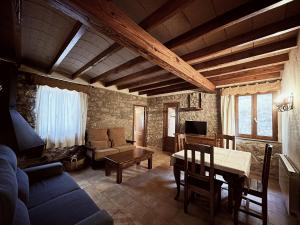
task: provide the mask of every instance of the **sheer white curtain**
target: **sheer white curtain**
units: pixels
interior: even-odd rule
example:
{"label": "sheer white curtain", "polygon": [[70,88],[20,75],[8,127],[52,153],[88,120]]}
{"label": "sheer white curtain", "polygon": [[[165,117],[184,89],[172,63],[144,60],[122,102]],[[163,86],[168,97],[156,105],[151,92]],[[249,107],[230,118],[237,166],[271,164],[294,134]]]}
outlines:
{"label": "sheer white curtain", "polygon": [[56,88],[52,88],[47,86],[38,86],[35,111],[37,116],[36,129],[37,133],[46,141],[47,148],[54,147],[68,147],[76,145],[83,145],[84,141],[87,117],[87,94],[74,91],[64,90]]}
{"label": "sheer white curtain", "polygon": [[221,96],[221,114],[222,130],[223,134],[236,136],[235,135],[235,96],[233,95],[223,95],[225,96]]}

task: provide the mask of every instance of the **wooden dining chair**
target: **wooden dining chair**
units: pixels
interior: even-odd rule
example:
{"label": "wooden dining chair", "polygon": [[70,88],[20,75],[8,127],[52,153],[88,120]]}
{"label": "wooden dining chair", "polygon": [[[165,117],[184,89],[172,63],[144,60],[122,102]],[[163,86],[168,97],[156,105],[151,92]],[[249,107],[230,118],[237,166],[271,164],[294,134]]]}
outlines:
{"label": "wooden dining chair", "polygon": [[[217,147],[226,148],[226,149],[230,149],[230,142],[230,140],[232,144],[232,148],[231,149],[235,150],[236,149],[235,136],[230,135],[218,134],[216,138],[217,140]],[[226,145],[224,147],[224,140]]]}
{"label": "wooden dining chair", "polygon": [[[239,210],[240,211],[260,219],[263,221],[263,225],[267,225],[268,216],[267,218],[268,210],[268,203],[267,205],[268,197],[267,199],[268,184],[270,165],[272,150],[272,145],[266,144],[265,149],[265,153],[264,158],[262,175],[261,180],[251,179],[249,181],[249,187],[245,187],[243,190],[243,199],[245,199],[247,203],[246,205],[246,209],[245,209],[241,207]],[[250,211],[249,207],[249,203],[253,203],[262,207],[262,211],[261,213],[253,211]],[[261,199],[261,202],[259,202],[249,198],[249,194],[251,197],[251,195],[257,197]]]}
{"label": "wooden dining chair", "polygon": [[184,134],[178,134],[177,137],[177,150],[180,151],[184,150],[184,145],[186,142],[186,135]]}
{"label": "wooden dining chair", "polygon": [[[195,193],[207,197],[209,201],[210,211],[210,224],[214,224],[214,217],[216,205],[216,202],[220,202],[221,192],[221,185],[222,183],[214,179],[214,150],[213,146],[204,145],[198,144],[187,144],[186,142],[184,149],[184,210],[186,214],[188,211],[188,205],[190,201],[190,197]],[[205,166],[205,154],[209,156],[209,163]],[[190,151],[192,155],[188,155],[188,151]],[[196,160],[196,155],[200,156]]]}

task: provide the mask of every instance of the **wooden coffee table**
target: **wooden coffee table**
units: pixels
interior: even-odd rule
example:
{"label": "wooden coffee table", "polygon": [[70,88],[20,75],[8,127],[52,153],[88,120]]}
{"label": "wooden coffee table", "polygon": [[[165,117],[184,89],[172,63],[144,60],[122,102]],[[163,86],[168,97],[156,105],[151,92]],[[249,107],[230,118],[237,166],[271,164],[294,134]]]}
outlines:
{"label": "wooden coffee table", "polygon": [[122,170],[131,166],[135,164],[139,165],[141,161],[148,160],[148,169],[152,169],[152,158],[153,152],[142,148],[136,148],[135,150],[127,151],[118,153],[105,157],[106,160],[105,165],[105,172],[106,176],[110,176],[111,172],[111,170],[116,170],[117,172],[117,177],[116,181],[118,184],[122,183]]}

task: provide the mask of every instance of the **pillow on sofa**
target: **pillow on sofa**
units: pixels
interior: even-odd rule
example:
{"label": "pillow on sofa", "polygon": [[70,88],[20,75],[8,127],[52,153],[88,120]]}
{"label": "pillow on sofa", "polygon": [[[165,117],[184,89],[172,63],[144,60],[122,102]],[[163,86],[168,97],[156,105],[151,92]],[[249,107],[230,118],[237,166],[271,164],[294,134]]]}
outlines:
{"label": "pillow on sofa", "polygon": [[124,145],[126,145],[125,133],[124,128],[112,128],[110,129],[109,130],[109,137],[112,142],[112,147]]}
{"label": "pillow on sofa", "polygon": [[0,145],[0,159],[6,160],[6,161],[10,163],[11,167],[16,171],[17,167],[17,159],[15,154],[13,150],[7,146],[3,145]]}
{"label": "pillow on sofa", "polygon": [[18,197],[23,201],[25,205],[27,205],[29,201],[29,180],[27,174],[19,168],[17,168],[17,172],[16,174],[18,186]]}
{"label": "pillow on sofa", "polygon": [[109,140],[108,137],[107,133],[107,129],[90,128],[87,132],[89,142],[90,141],[104,141]]}
{"label": "pillow on sofa", "polygon": [[28,210],[24,203],[21,200],[17,199],[16,208],[13,223],[12,225],[30,225],[29,215],[28,214]]}

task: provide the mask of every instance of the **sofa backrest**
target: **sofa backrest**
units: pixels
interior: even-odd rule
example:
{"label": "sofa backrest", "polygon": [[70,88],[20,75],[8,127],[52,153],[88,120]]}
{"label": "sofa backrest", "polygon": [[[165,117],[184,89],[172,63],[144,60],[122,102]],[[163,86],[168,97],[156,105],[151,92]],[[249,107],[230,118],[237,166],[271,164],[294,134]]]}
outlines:
{"label": "sofa backrest", "polygon": [[126,145],[125,132],[124,128],[110,128],[108,131],[109,138],[112,142],[112,147],[123,146],[121,145]]}
{"label": "sofa backrest", "polygon": [[18,195],[18,188],[16,174],[16,168],[17,166],[16,161],[16,157],[13,151],[6,146],[0,145],[0,224],[7,224],[9,225],[13,223]]}
{"label": "sofa backrest", "polygon": [[87,132],[87,143],[88,147],[94,148],[97,149],[102,149],[109,148],[111,147],[111,143],[108,136],[108,129],[102,128],[89,128]]}

